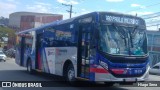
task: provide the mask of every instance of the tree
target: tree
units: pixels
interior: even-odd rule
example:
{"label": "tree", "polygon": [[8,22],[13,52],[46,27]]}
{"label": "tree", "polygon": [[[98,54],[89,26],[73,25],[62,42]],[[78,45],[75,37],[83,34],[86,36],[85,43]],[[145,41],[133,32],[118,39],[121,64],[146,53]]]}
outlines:
{"label": "tree", "polygon": [[8,38],[8,43],[6,42],[4,43],[10,44],[14,45],[15,41],[15,36],[16,38],[15,31],[14,30],[7,27],[0,26],[0,41],[4,42],[4,38]]}
{"label": "tree", "polygon": [[8,26],[9,22],[9,19],[1,16],[0,19],[0,24],[3,25]]}

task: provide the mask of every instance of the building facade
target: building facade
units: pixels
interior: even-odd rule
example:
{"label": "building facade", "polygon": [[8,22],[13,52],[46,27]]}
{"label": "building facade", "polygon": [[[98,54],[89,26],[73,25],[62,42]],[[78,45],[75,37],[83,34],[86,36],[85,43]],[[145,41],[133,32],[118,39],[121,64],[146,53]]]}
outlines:
{"label": "building facade", "polygon": [[41,13],[25,12],[17,12],[10,14],[9,19],[9,26],[17,29],[15,30],[17,31],[21,31],[32,28],[38,27],[44,24],[52,22],[59,20],[62,20],[63,19],[63,15],[57,14],[51,14]]}
{"label": "building facade", "polygon": [[148,43],[148,47],[150,62],[150,66],[152,66],[159,62],[160,62],[160,31],[147,31]]}
{"label": "building facade", "polygon": [[[63,19],[63,15],[57,14],[50,14],[42,13],[26,12],[16,12],[9,15],[9,27],[16,31],[17,32],[22,31],[24,30],[38,27],[47,23],[53,22],[58,20],[62,20]],[[10,37],[9,35],[8,39],[8,43],[7,47],[9,48],[13,48],[14,47],[13,43],[15,43],[15,37]]]}

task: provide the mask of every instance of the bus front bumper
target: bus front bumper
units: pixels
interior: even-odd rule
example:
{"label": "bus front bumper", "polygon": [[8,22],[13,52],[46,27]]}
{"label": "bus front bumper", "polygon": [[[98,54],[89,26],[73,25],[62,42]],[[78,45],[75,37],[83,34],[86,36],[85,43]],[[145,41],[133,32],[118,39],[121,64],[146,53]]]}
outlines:
{"label": "bus front bumper", "polygon": [[143,76],[139,77],[135,77],[123,78],[118,78],[109,73],[105,74],[106,73],[101,74],[103,73],[96,73],[95,76],[95,81],[99,81],[108,82],[140,82],[147,81],[149,77],[149,71],[150,67],[147,67],[147,69]]}

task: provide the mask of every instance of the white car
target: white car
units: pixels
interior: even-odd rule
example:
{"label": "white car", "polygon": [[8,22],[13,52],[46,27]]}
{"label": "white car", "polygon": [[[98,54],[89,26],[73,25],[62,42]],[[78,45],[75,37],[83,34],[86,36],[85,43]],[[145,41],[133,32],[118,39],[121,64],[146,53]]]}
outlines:
{"label": "white car", "polygon": [[0,53],[0,61],[6,61],[6,56],[1,50]]}
{"label": "white car", "polygon": [[160,62],[156,64],[151,68],[150,67],[150,72],[149,70],[150,74],[156,74],[160,75]]}

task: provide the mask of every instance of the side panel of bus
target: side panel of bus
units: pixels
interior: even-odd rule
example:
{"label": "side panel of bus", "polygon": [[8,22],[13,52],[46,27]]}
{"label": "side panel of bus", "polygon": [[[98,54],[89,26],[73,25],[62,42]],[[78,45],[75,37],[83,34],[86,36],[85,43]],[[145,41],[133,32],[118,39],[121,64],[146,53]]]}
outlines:
{"label": "side panel of bus", "polygon": [[[91,41],[95,40],[94,39],[95,27],[94,29],[95,18],[91,15],[86,15],[88,16],[84,16],[81,18],[76,20],[69,23],[63,24],[56,26],[54,26],[46,27],[41,30],[33,31],[34,32],[32,40],[32,45],[30,46],[30,50],[28,50],[30,52],[25,52],[22,50],[24,53],[24,60],[20,59],[26,63],[22,66],[26,66],[28,58],[32,61],[32,69],[40,70],[40,71],[52,74],[60,75],[62,76],[63,75],[64,65],[67,60],[71,61],[74,67],[75,73],[76,71],[75,75],[76,76],[88,79],[93,81],[95,77],[95,72],[91,72],[91,70],[90,69],[96,58],[95,49],[94,47],[96,43]],[[28,48],[28,45],[27,47],[26,51]],[[22,57],[21,54],[20,57]]]}
{"label": "side panel of bus", "polygon": [[[71,28],[59,28],[62,26],[54,27],[50,26],[52,27],[48,27],[44,28],[44,29],[43,33],[37,33],[36,50],[36,59],[35,63],[36,69],[43,71],[41,72],[51,73],[49,74],[63,75],[63,66],[65,62],[65,61],[70,60],[72,61],[72,63],[76,64],[76,61],[73,62],[73,57],[75,57],[74,60],[76,60],[76,55],[77,49],[75,45],[74,38],[75,37],[71,36],[75,34],[70,31],[72,30],[66,30]],[[74,31],[73,29],[72,31]]]}

